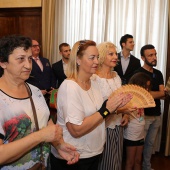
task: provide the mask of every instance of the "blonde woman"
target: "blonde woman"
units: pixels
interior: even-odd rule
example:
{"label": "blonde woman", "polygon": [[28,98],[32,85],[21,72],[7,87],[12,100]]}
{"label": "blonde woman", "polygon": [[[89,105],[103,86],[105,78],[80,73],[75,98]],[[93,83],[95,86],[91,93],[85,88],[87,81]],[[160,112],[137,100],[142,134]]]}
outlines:
{"label": "blonde woman", "polygon": [[[106,119],[106,125],[107,129],[106,130],[107,135],[105,147],[99,164],[99,170],[110,170],[112,169],[117,170],[121,170],[122,157],[123,149],[123,126],[125,126],[128,122],[128,115],[124,115],[120,114],[116,114],[112,115],[111,116],[107,121]],[[113,70],[117,63],[118,59],[117,54],[116,47],[113,43],[109,42],[103,42],[97,46],[99,53],[99,66],[97,72],[93,77],[96,77],[103,95],[106,100],[109,97],[111,93],[121,86],[121,80],[117,73],[118,72],[113,71]],[[128,113],[131,109],[124,111]]]}
{"label": "blonde woman", "polygon": [[98,51],[96,47],[96,42],[89,40],[84,41],[79,41],[75,43],[72,49],[68,66],[67,78],[61,85],[58,92],[57,103],[58,108],[57,119],[58,124],[63,128],[63,138],[71,144],[76,147],[80,155],[80,159],[79,162],[73,165],[69,166],[66,161],[62,159],[58,152],[54,149],[52,149],[51,160],[51,164],[52,170],[60,169],[75,170],[97,170],[98,168],[99,158],[102,152],[105,141],[105,118],[109,116],[109,114],[113,114],[117,107],[121,107],[130,100],[132,96],[130,95],[121,94],[107,100],[104,100],[100,91],[100,89],[96,80],[90,79],[91,76],[95,73],[98,66]]}

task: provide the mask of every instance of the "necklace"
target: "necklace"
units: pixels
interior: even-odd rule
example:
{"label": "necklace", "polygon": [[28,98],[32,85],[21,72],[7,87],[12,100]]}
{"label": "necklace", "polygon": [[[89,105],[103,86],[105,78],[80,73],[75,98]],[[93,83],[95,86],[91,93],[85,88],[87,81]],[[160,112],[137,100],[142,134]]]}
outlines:
{"label": "necklace", "polygon": [[[78,78],[77,79],[77,83],[80,83],[82,88],[84,88],[82,89],[88,90],[88,85],[90,85],[90,79],[86,81],[83,81]],[[83,86],[84,87],[82,87],[82,86]]]}
{"label": "necklace", "polygon": [[114,77],[110,79],[114,82],[112,83],[113,82],[109,83],[109,79],[106,79],[107,84],[109,88],[111,91],[112,92],[119,88],[117,82],[115,81],[115,77]]}
{"label": "necklace", "polygon": [[96,112],[98,109],[97,108],[97,104],[94,96],[92,86],[87,92],[88,95],[95,108]]}

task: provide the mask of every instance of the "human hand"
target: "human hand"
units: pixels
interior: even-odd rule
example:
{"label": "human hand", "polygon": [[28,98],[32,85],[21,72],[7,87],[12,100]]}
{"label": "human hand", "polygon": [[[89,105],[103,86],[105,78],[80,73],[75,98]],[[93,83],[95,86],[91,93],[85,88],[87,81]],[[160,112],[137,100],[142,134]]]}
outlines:
{"label": "human hand", "polygon": [[143,108],[139,108],[138,110],[137,108],[137,115],[136,113],[137,118],[139,118],[144,115],[144,109]]}
{"label": "human hand", "polygon": [[164,88],[165,99],[167,96],[168,98],[170,93],[167,88]]}
{"label": "human hand", "polygon": [[122,118],[120,126],[121,125],[122,126],[126,126],[128,124],[129,120],[129,115],[125,114],[124,114]]}
{"label": "human hand", "polygon": [[111,113],[119,108],[123,107],[125,105],[132,99],[132,95],[131,94],[119,93],[120,94],[112,95],[110,98],[109,96],[108,100],[106,104],[106,107]]}
{"label": "human hand", "polygon": [[48,123],[47,127],[43,128],[39,131],[41,136],[42,136],[44,142],[54,142],[58,144],[60,144],[63,138],[63,131],[61,127],[57,124],[54,124],[52,120],[50,119]]}
{"label": "human hand", "polygon": [[129,94],[122,93],[124,94],[122,94],[123,96],[122,103],[117,107],[120,108],[126,105],[133,97],[133,95],[129,93]]}
{"label": "human hand", "polygon": [[42,94],[44,95],[48,92],[46,90],[41,90]]}
{"label": "human hand", "polygon": [[75,163],[78,162],[80,154],[77,152],[75,147],[67,143],[64,142],[62,143],[55,148],[58,150],[58,151],[61,157],[68,161],[66,163],[70,165]]}
{"label": "human hand", "polygon": [[51,88],[46,90],[48,94],[51,94],[52,90],[54,90],[54,88],[52,86]]}

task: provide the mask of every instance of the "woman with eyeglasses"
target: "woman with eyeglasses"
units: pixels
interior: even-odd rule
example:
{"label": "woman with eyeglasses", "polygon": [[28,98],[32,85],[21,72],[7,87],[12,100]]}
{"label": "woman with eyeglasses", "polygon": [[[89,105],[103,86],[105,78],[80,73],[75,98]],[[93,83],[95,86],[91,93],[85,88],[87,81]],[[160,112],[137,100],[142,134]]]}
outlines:
{"label": "woman with eyeglasses", "polygon": [[98,168],[99,158],[103,150],[103,147],[105,143],[105,118],[114,113],[116,109],[123,106],[130,100],[132,96],[123,94],[122,93],[107,100],[104,100],[98,84],[95,79],[89,79],[95,73],[98,66],[98,51],[96,47],[96,42],[89,40],[85,41],[79,41],[75,43],[72,49],[68,66],[67,74],[67,78],[61,85],[58,92],[57,103],[57,122],[63,129],[63,137],[65,141],[69,141],[69,143],[76,147],[80,155],[80,159],[77,164],[71,165],[67,165],[66,161],[62,159],[56,150],[52,148],[51,160],[51,164],[52,170],[60,169],[65,170],[65,169],[70,170],[97,170]]}
{"label": "woman with eyeglasses", "polygon": [[[102,154],[100,158],[99,165],[99,170],[121,170],[122,159],[123,153],[123,126],[127,125],[129,116],[125,114],[119,113],[117,110],[117,114],[112,114],[109,119],[106,119],[106,142],[103,153]],[[120,87],[121,87],[121,80],[117,73],[118,72],[113,71],[114,68],[117,64],[118,59],[117,54],[116,47],[113,43],[109,42],[102,42],[104,43],[100,43],[97,47],[99,54],[99,63],[96,75],[93,75],[93,79],[95,77],[99,85],[101,90],[105,100],[106,99],[114,92],[114,91]],[[130,111],[135,109],[127,109],[129,110],[124,110],[124,113],[128,113]]]}

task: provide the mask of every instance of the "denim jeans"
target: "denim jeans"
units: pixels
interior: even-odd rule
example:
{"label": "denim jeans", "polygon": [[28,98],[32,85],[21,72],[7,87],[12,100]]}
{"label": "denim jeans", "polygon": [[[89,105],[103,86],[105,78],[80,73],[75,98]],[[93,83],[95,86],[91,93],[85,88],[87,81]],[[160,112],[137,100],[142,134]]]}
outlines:
{"label": "denim jeans", "polygon": [[150,162],[152,154],[154,144],[157,133],[161,123],[161,119],[160,116],[145,116],[145,135],[146,133],[145,139],[143,155],[143,170],[151,170],[151,164]]}

